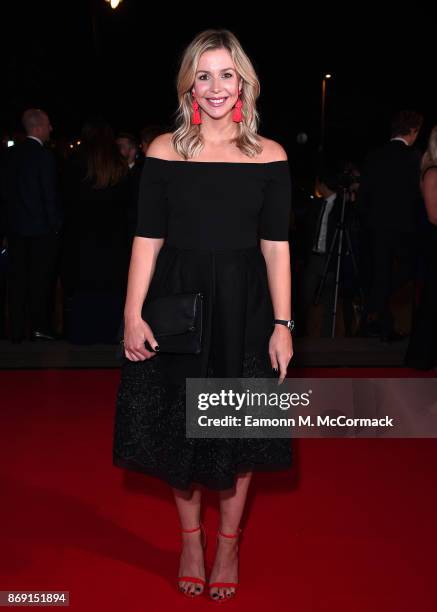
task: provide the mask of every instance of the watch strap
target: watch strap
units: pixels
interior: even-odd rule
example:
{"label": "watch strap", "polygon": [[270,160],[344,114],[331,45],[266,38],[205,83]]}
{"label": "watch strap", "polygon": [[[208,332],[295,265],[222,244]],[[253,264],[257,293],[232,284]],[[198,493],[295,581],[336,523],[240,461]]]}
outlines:
{"label": "watch strap", "polygon": [[290,332],[293,331],[294,327],[294,320],[288,320],[274,319],[274,323],[277,324],[275,323],[281,324],[287,327],[290,331]]}

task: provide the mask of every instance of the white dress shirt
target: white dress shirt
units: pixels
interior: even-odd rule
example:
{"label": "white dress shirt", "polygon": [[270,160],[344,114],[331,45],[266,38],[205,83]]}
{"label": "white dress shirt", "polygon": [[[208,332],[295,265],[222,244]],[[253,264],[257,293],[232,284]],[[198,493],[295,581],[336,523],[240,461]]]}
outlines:
{"label": "white dress shirt", "polygon": [[317,245],[316,252],[320,252],[322,253],[326,252],[326,244],[327,232],[328,218],[331,211],[334,205],[337,194],[333,192],[326,200],[326,205],[322,219],[321,224],[319,235],[319,239]]}
{"label": "white dress shirt", "polygon": [[27,138],[36,140],[41,146],[44,146],[42,141],[38,138],[34,136],[28,135]]}
{"label": "white dress shirt", "polygon": [[396,137],[391,138],[391,141],[396,141],[394,140],[402,141],[405,145],[409,146],[408,142],[403,138],[400,136]]}

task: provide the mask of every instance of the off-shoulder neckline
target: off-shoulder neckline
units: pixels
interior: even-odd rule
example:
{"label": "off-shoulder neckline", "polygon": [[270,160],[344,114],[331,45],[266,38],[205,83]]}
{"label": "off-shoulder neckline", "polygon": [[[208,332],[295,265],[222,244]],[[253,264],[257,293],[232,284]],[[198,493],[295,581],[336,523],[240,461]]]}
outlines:
{"label": "off-shoulder neckline", "polygon": [[229,165],[242,165],[246,166],[250,165],[265,166],[275,164],[288,163],[288,159],[286,160],[279,160],[268,162],[241,162],[219,161],[203,161],[175,160],[169,160],[152,156],[146,156],[145,159],[151,159],[165,162],[169,163],[173,163],[180,164],[178,163],[193,164],[211,164],[216,165],[220,164]]}

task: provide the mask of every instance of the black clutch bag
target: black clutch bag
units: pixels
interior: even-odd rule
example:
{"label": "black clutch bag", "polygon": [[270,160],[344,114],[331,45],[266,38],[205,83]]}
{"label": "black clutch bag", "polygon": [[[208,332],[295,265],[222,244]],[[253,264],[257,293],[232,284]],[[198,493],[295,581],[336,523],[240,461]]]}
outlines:
{"label": "black clutch bag", "polygon": [[[197,354],[201,352],[203,332],[203,293],[190,293],[176,294],[155,298],[149,301],[146,300],[143,306],[141,316],[149,325],[159,346],[159,353],[188,353]],[[118,338],[120,342],[120,347],[117,353],[118,358],[124,357],[124,346],[122,342],[124,333],[124,320],[120,327]],[[149,343],[145,340],[145,346],[149,351],[153,350]]]}

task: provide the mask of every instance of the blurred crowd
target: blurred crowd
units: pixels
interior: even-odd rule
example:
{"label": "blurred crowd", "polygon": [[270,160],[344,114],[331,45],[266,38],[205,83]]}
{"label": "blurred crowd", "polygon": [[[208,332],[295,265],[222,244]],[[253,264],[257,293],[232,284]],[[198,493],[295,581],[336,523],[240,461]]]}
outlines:
{"label": "blurred crowd", "polygon": [[[131,246],[135,232],[139,183],[145,154],[152,139],[169,129],[152,124],[138,135],[126,132],[116,133],[103,119],[88,120],[74,145],[61,138],[52,143],[50,117],[40,109],[27,109],[22,118],[24,135],[1,149],[0,178],[0,334],[11,341],[64,339],[76,344],[115,343],[124,305]],[[290,233],[294,314],[297,335],[315,335],[330,337],[340,335],[373,337],[389,344],[410,337],[405,363],[425,370],[435,366],[437,335],[433,315],[437,307],[435,282],[437,207],[437,127],[431,131],[427,151],[421,152],[415,145],[424,120],[420,113],[404,110],[393,117],[390,138],[358,165],[346,160],[324,159],[315,170],[312,189],[303,193],[292,171],[294,187]],[[393,298],[397,290],[409,283],[411,287],[411,318],[406,330],[397,329]]]}
{"label": "blurred crowd", "polygon": [[63,141],[52,148],[49,144],[52,128],[48,114],[39,109],[28,109],[23,116],[24,138],[3,150],[1,156],[1,202],[0,233],[2,241],[2,260],[1,327],[2,335],[17,344],[26,339],[42,340],[64,339],[75,344],[114,343],[122,319],[131,245],[135,229],[137,196],[143,161],[148,145],[161,131],[158,126],[150,126],[141,131],[140,137],[126,132],[116,134],[103,119],[92,119],[83,126],[80,137],[74,146]]}

